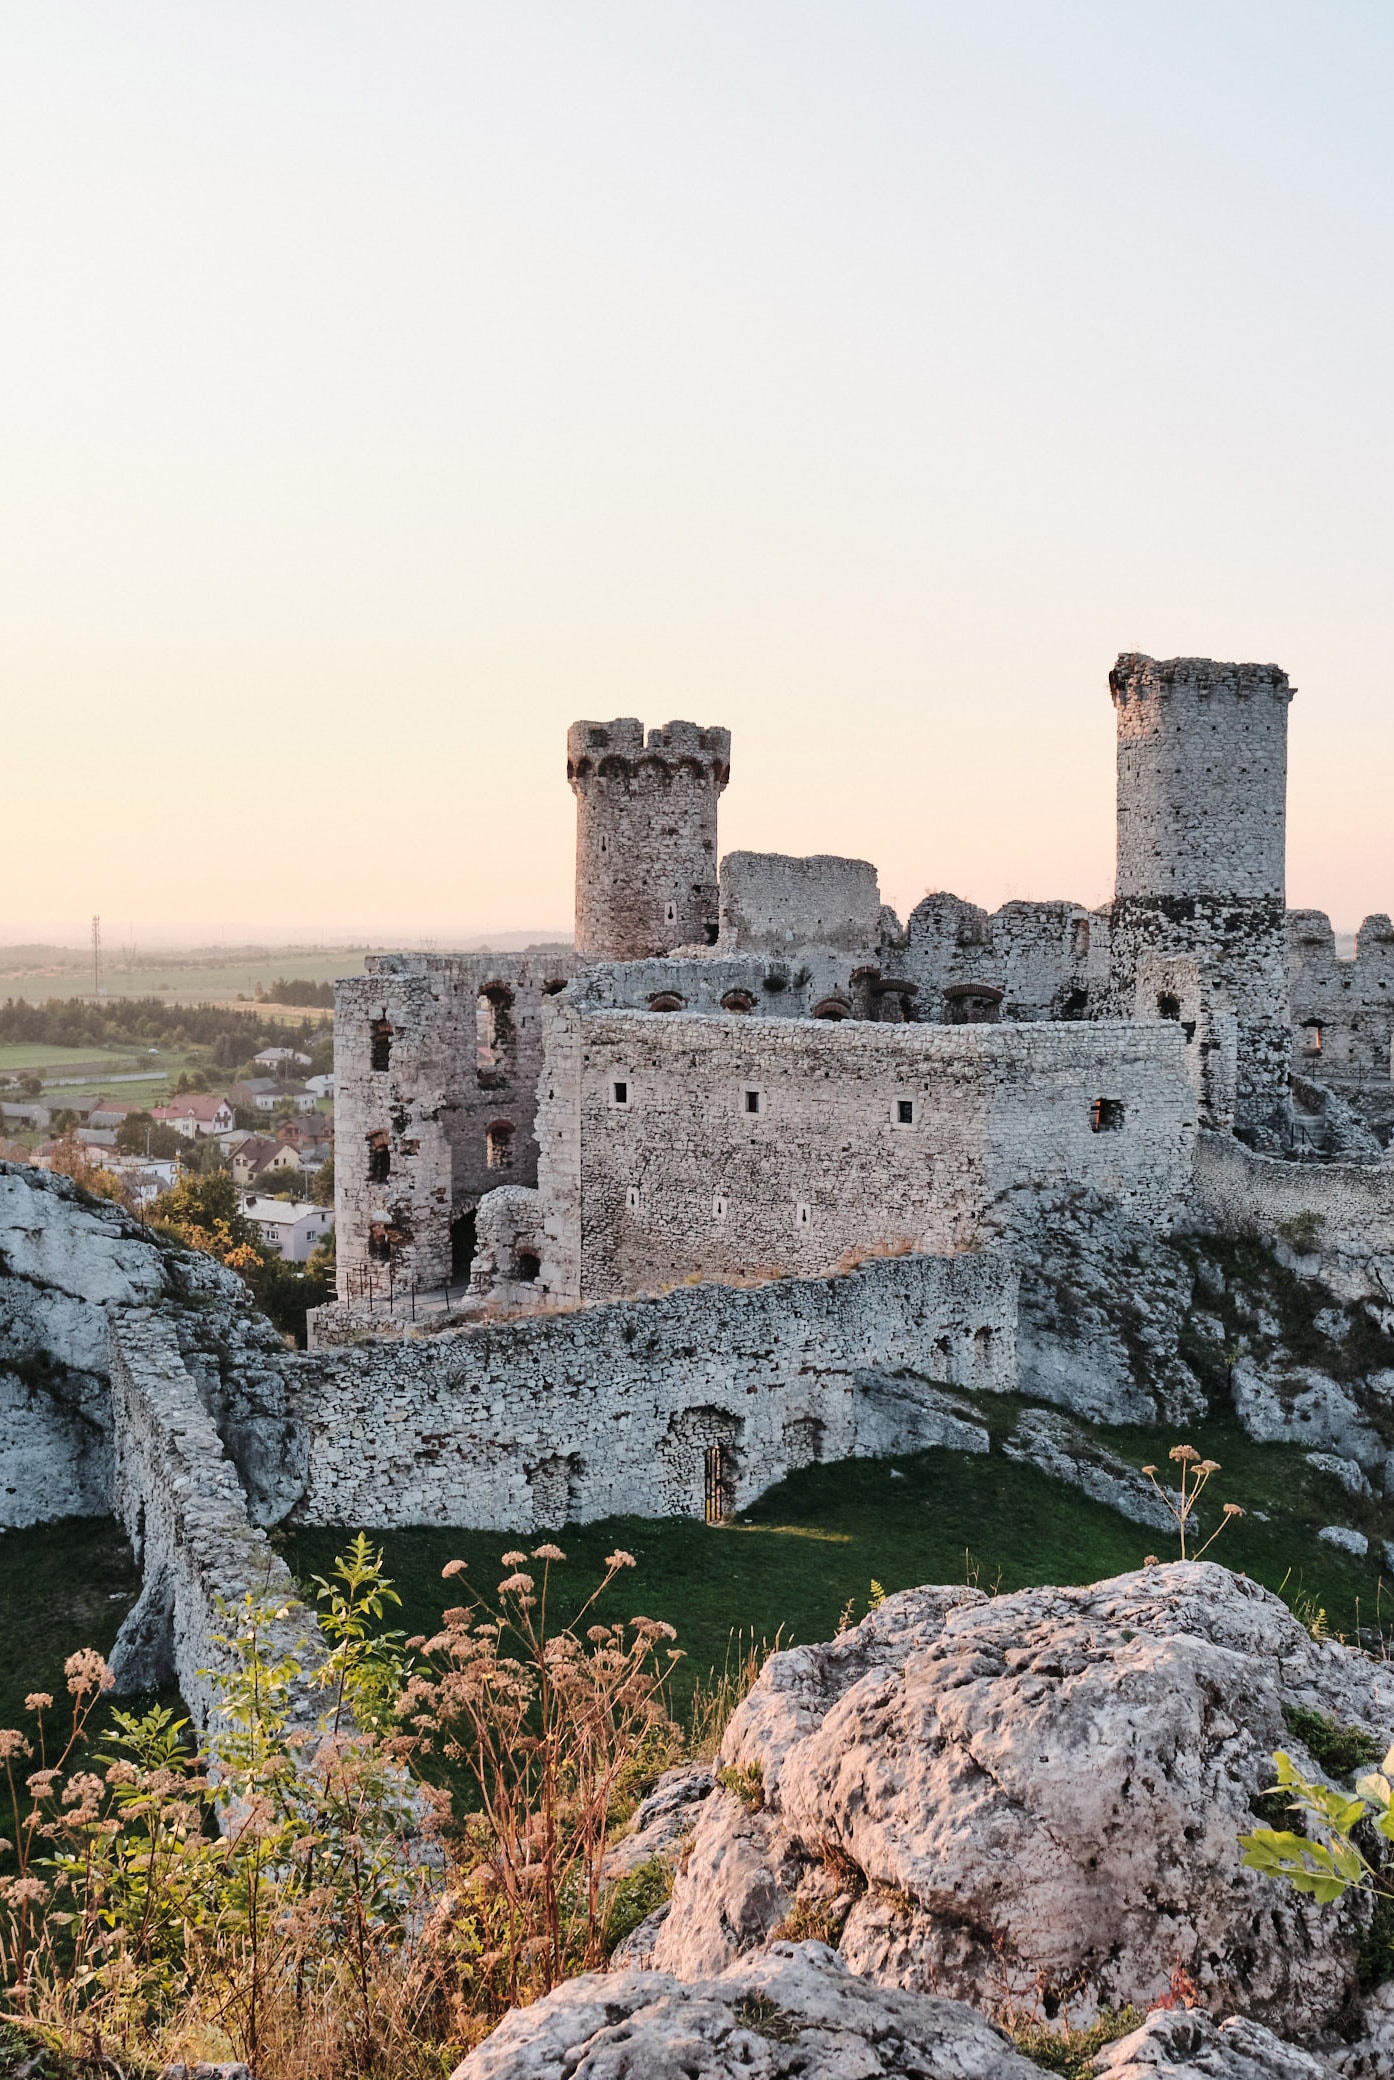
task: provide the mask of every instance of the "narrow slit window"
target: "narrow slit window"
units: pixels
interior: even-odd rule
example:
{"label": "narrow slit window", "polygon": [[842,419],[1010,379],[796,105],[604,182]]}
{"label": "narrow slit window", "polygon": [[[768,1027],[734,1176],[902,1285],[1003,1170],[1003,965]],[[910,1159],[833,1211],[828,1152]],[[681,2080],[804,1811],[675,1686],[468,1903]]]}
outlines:
{"label": "narrow slit window", "polygon": [[513,1162],[514,1127],[509,1121],[499,1121],[490,1125],[486,1134],[486,1163],[488,1168],[501,1170],[512,1168]]}
{"label": "narrow slit window", "polygon": [[370,1063],[373,1071],[386,1071],[390,1067],[393,1026],[385,1019],[380,1019],[372,1023],[370,1037]]}
{"label": "narrow slit window", "polygon": [[617,1107],[623,1108],[628,1106],[630,1102],[628,1081],[618,1080],[612,1083],[612,1103]]}
{"label": "narrow slit window", "polygon": [[375,1135],[370,1142],[368,1160],[368,1177],[370,1182],[377,1183],[387,1182],[391,1174],[391,1157],[389,1141],[385,1135]]}

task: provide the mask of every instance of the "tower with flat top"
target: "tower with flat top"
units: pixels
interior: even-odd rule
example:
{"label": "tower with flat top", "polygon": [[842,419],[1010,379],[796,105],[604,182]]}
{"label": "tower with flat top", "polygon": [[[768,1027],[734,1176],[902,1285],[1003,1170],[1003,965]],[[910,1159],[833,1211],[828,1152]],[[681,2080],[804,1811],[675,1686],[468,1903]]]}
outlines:
{"label": "tower with flat top", "polygon": [[1211,1008],[1234,1015],[1237,1047],[1235,1121],[1239,1127],[1266,1119],[1286,1096],[1290,1035],[1285,918],[1285,812],[1288,710],[1294,691],[1278,666],[1187,658],[1162,661],[1126,652],[1109,675],[1117,722],[1117,876],[1111,938],[1113,995],[1123,1016],[1177,1016],[1165,990],[1154,1006],[1137,1000],[1159,961],[1192,957]]}
{"label": "tower with flat top", "polygon": [[719,922],[716,851],[718,800],[729,779],[730,731],[676,720],[646,732],[637,718],[575,722],[568,731],[568,780],[577,798],[576,951],[601,960],[633,960],[666,953],[677,947],[715,943]]}

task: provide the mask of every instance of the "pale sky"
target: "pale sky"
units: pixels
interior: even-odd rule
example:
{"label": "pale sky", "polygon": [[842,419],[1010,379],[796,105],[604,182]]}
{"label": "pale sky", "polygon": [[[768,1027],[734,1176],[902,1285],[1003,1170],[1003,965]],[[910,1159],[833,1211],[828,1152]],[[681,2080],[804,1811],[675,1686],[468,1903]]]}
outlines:
{"label": "pale sky", "polygon": [[1120,648],[1281,663],[1294,677],[1288,897],[1349,923],[1393,904],[1394,618],[1391,199],[1394,12],[1380,0],[397,0],[9,0],[0,20],[0,668],[3,698],[0,934],[108,917],[115,936],[206,924],[423,936],[570,924],[573,805],[564,780],[564,728],[575,717],[723,722],[735,736],[721,846],[869,856],[901,913],[937,886],[995,905],[1009,895],[1102,901],[1112,889],[1113,720],[1105,678]]}

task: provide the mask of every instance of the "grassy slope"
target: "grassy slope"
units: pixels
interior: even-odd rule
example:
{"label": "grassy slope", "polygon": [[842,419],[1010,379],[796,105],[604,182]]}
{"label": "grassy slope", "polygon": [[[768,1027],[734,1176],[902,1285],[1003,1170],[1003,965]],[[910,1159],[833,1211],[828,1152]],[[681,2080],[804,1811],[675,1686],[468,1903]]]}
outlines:
{"label": "grassy slope", "polygon": [[[999,1453],[1022,1402],[985,1395],[978,1405],[995,1438],[990,1456],[934,1450],[892,1461],[857,1461],[808,1468],[781,1484],[729,1525],[713,1529],[688,1519],[614,1519],[564,1532],[566,1597],[583,1593],[616,1543],[640,1563],[614,1593],[616,1613],[645,1612],[676,1624],[687,1658],[683,1677],[724,1663],[733,1633],[804,1641],[829,1637],[848,1598],[862,1615],[873,1577],[890,1591],[920,1582],[976,1580],[983,1588],[1089,1581],[1138,1566],[1149,1551],[1171,1558],[1175,1544]],[[1214,1555],[1285,1595],[1326,1609],[1331,1629],[1348,1633],[1386,1618],[1379,1564],[1381,1539],[1394,1533],[1394,1503],[1351,1500],[1330,1477],[1308,1468],[1298,1447],[1253,1444],[1228,1414],[1194,1427],[1190,1439],[1222,1464],[1211,1494],[1241,1504],[1247,1514],[1225,1531]],[[107,1648],[138,1586],[131,1558],[112,1523],[77,1520],[0,1536],[0,1725],[11,1725],[25,1690],[56,1687],[64,1654],[83,1644]],[[538,1539],[495,1532],[415,1529],[382,1532],[388,1564],[403,1593],[408,1631],[430,1628],[447,1598],[439,1569],[450,1557],[464,1557],[481,1588],[492,1590],[501,1552]],[[276,1536],[299,1578],[325,1572],[352,1529],[303,1528]],[[1164,1459],[1168,1438],[1156,1430],[1114,1429],[1096,1434],[1132,1464]],[[1354,1561],[1317,1539],[1317,1530],[1328,1523],[1354,1525],[1372,1538],[1370,1561]]]}
{"label": "grassy slope", "polygon": [[[976,1581],[985,1589],[1049,1582],[1085,1582],[1137,1567],[1150,1551],[1174,1558],[1174,1543],[995,1451],[988,1456],[934,1450],[891,1461],[858,1461],[808,1468],[779,1485],[732,1524],[714,1530],[691,1520],[618,1519],[565,1530],[568,1584],[589,1585],[616,1543],[634,1554],[638,1565],[614,1593],[626,1614],[642,1611],[675,1624],[689,1660],[684,1676],[724,1664],[733,1632],[805,1641],[829,1637],[848,1598],[862,1616],[873,1577],[889,1591],[919,1583]],[[1339,1521],[1378,1534],[1380,1504],[1353,1505],[1335,1483],[1306,1466],[1297,1447],[1252,1445],[1229,1418],[1196,1427],[1192,1440],[1223,1466],[1214,1493],[1249,1512],[1226,1531],[1214,1555],[1269,1586],[1326,1608],[1333,1630],[1375,1623],[1380,1594],[1378,1565],[1353,1561],[1315,1538],[1320,1525]],[[463,1557],[481,1588],[493,1590],[499,1556],[515,1543],[507,1534],[415,1529],[382,1532],[388,1566],[404,1596],[404,1621],[409,1632],[431,1626],[447,1598],[438,1572],[448,1558]],[[325,1572],[345,1533],[305,1527],[278,1539],[297,1577]],[[1100,1432],[1103,1440],[1136,1465],[1165,1454],[1156,1430]],[[1021,1403],[985,1396],[981,1406],[1000,1440]]]}

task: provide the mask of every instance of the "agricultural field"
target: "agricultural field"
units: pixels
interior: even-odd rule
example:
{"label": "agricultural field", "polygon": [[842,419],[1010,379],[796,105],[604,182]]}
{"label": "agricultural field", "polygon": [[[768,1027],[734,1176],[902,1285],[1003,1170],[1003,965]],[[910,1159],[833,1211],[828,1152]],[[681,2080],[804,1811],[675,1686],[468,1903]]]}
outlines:
{"label": "agricultural field", "polygon": [[[103,961],[103,994],[107,997],[164,996],[172,1003],[230,1003],[252,1000],[281,976],[322,983],[362,972],[365,948],[253,948],[197,949],[190,953],[128,954],[114,947]],[[75,948],[0,948],[0,998],[24,996],[31,1002],[70,996],[91,997],[93,981],[91,956]],[[305,1014],[299,1008],[292,1013],[297,1020]]]}

